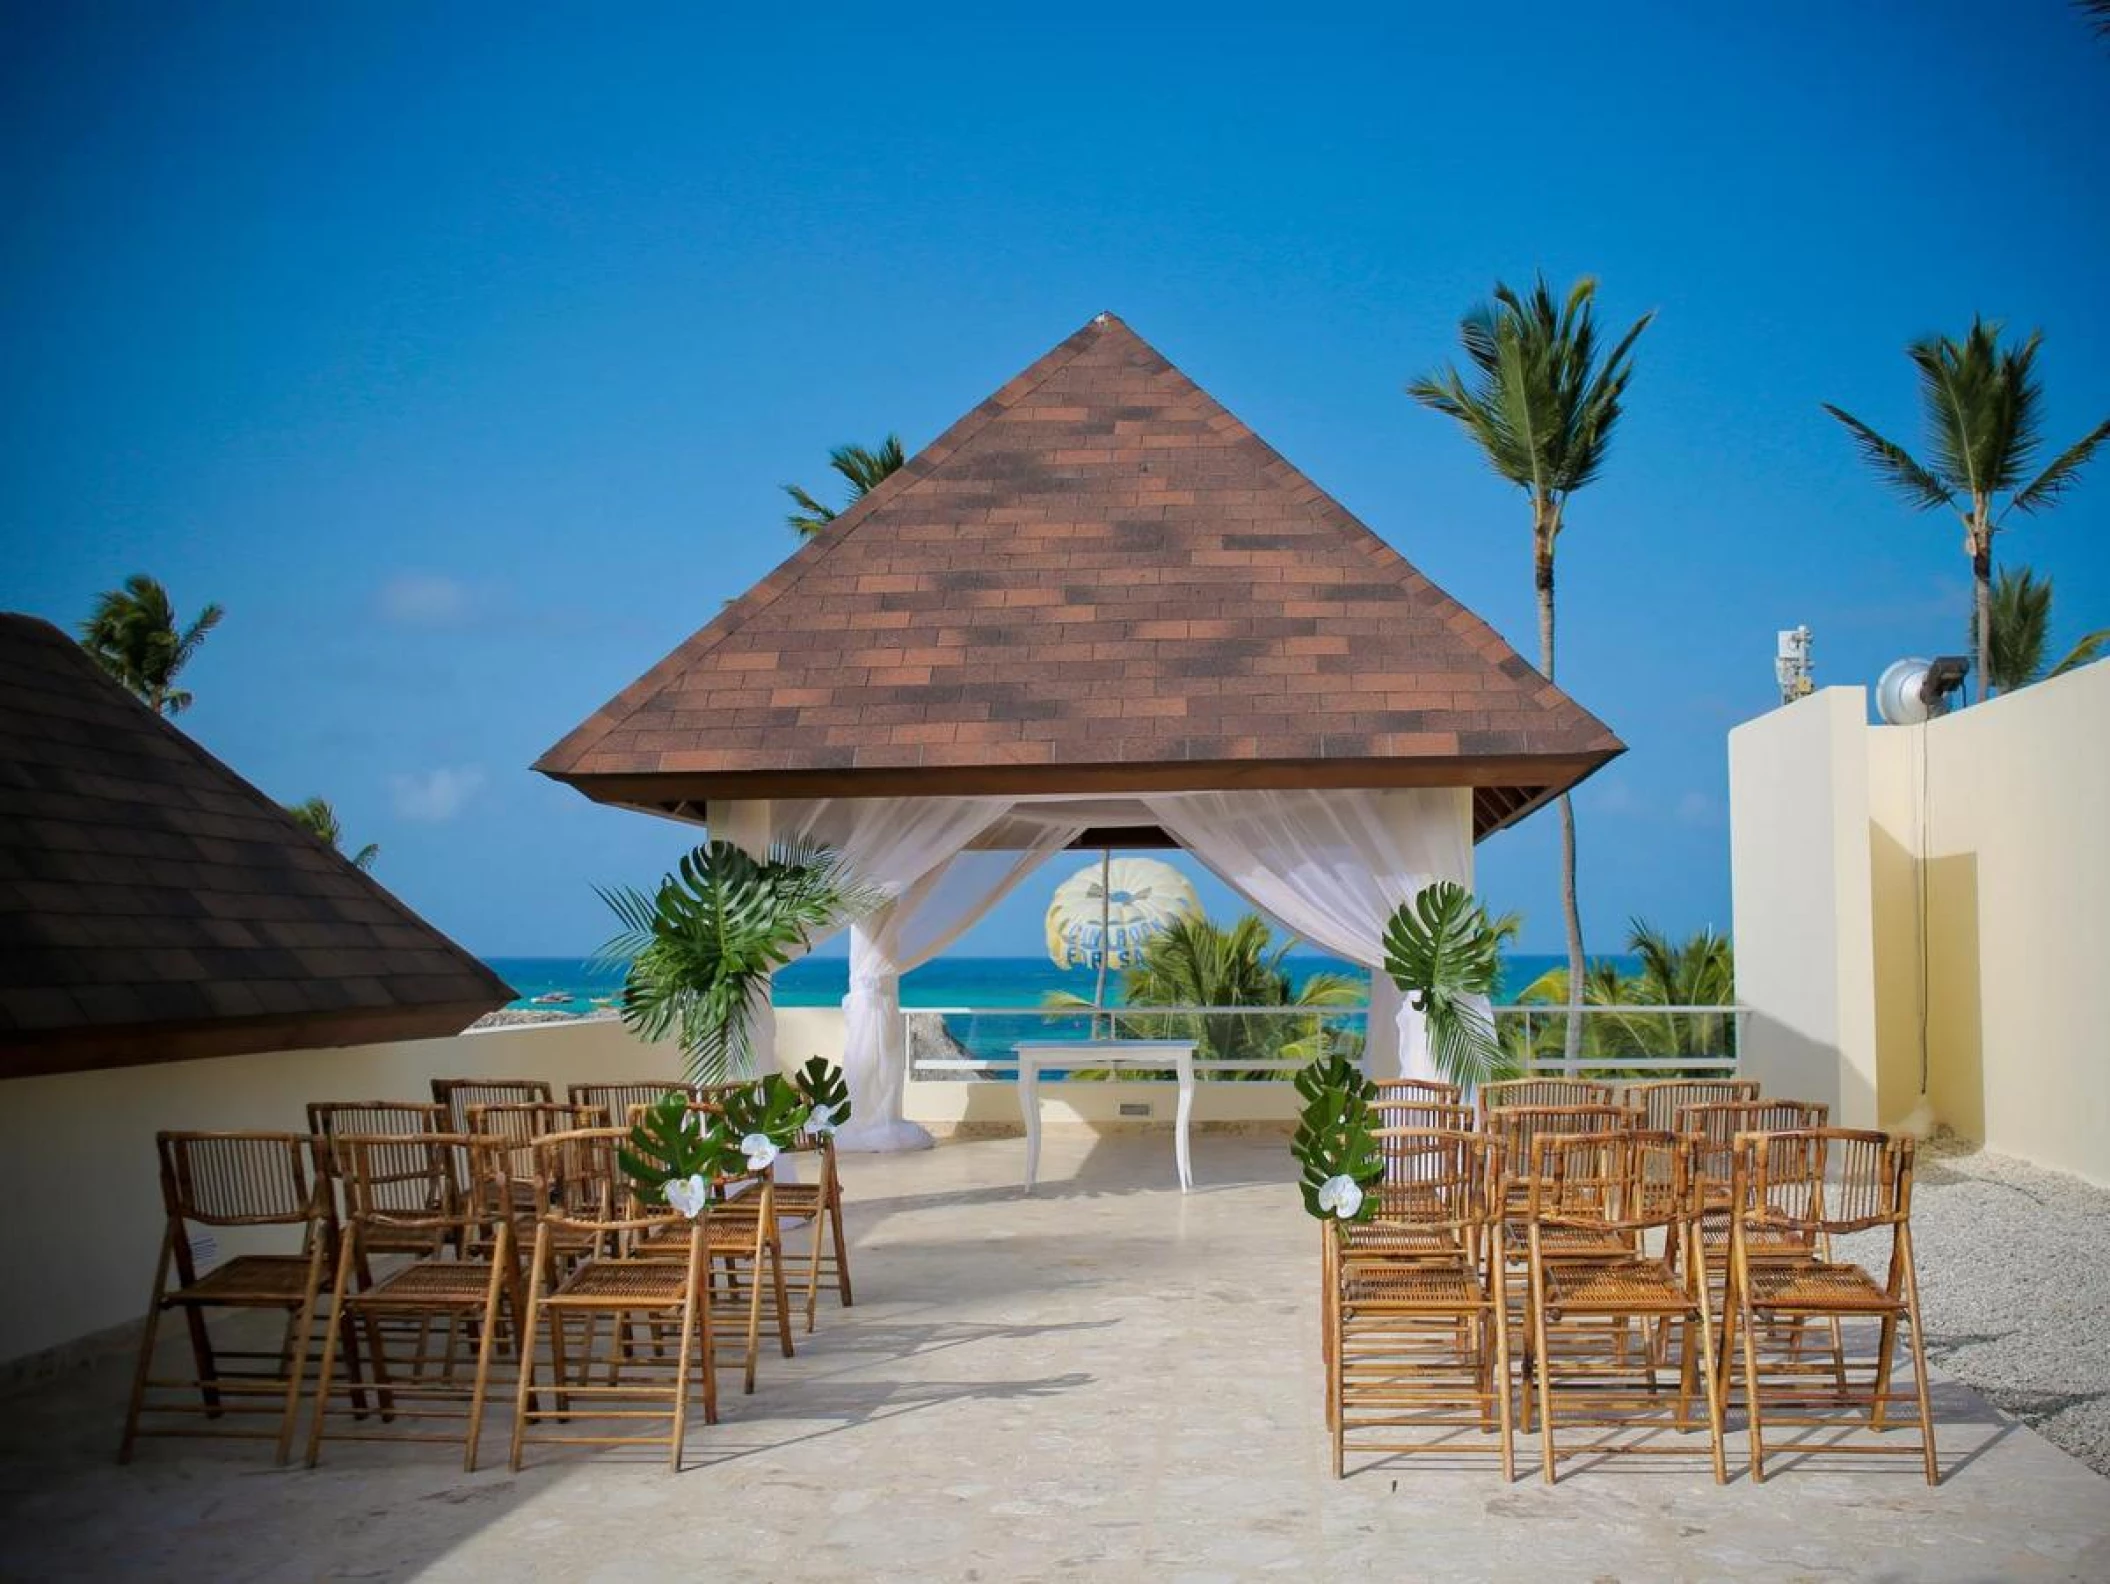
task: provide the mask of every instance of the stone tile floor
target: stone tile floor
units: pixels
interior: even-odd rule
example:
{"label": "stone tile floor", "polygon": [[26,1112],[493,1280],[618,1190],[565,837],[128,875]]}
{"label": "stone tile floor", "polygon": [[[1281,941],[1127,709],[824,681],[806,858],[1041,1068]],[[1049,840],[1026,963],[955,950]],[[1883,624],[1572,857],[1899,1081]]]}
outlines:
{"label": "stone tile floor", "polygon": [[1322,1415],[1313,1230],[1295,1202],[1280,1138],[1209,1134],[1196,1140],[1197,1192],[1175,1191],[1168,1138],[1049,1134],[1040,1191],[1021,1197],[1019,1140],[954,1143],[922,1156],[847,1159],[859,1302],[848,1314],[829,1307],[794,1361],[766,1357],[760,1391],[744,1400],[728,1373],[723,1423],[691,1426],[689,1470],[672,1476],[648,1454],[546,1449],[518,1476],[502,1467],[507,1415],[493,1412],[485,1468],[466,1476],[446,1447],[330,1445],[319,1470],[276,1469],[258,1444],[150,1441],[131,1467],[114,1465],[124,1370],[104,1368],[7,1402],[0,1418],[0,1577],[30,1579],[688,1579],[1231,1579],[1275,1574],[1353,1579],[1707,1579],[2006,1580],[2110,1578],[2110,1484],[1954,1383],[1937,1381],[1945,1484],[1928,1489],[1913,1460],[1780,1460],[1764,1486],[1751,1483],[1732,1437],[1732,1485],[1717,1489],[1695,1458],[1583,1461],[1545,1488],[1524,1442],[1519,1481],[1503,1486],[1490,1462],[1417,1458],[1331,1478]]}

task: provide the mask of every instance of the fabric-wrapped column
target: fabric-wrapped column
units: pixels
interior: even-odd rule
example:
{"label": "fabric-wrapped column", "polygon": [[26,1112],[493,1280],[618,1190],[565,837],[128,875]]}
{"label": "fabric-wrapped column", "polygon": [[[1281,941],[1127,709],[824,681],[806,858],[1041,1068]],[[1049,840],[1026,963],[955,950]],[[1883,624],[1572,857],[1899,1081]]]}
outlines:
{"label": "fabric-wrapped column", "polygon": [[910,901],[893,901],[851,926],[848,990],[844,1000],[846,1068],[852,1119],[838,1134],[838,1148],[855,1151],[890,1152],[929,1148],[934,1140],[926,1129],[902,1116],[908,1061],[905,1027],[901,1013],[898,960],[901,911]]}

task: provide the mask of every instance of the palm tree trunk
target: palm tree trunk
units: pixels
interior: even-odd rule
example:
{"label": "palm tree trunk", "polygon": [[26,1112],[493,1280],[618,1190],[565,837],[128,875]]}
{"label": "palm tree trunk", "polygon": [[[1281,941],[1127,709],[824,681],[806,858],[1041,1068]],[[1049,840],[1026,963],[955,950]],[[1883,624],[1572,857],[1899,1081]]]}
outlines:
{"label": "palm tree trunk", "polygon": [[1991,644],[1991,534],[1985,505],[1974,505],[1970,539],[1974,585],[1975,614],[1974,633],[1976,688],[1977,702],[1985,702],[1989,692],[1988,666]]}
{"label": "palm tree trunk", "polygon": [[[1576,831],[1571,799],[1564,794],[1558,801],[1561,832],[1561,888],[1568,957],[1568,1013],[1564,1035],[1564,1057],[1570,1064],[1581,1056],[1583,1027],[1582,1007],[1586,969],[1576,881]],[[1537,594],[1541,673],[1551,682],[1555,677],[1555,623],[1553,538],[1543,525],[1535,525],[1535,581]]]}

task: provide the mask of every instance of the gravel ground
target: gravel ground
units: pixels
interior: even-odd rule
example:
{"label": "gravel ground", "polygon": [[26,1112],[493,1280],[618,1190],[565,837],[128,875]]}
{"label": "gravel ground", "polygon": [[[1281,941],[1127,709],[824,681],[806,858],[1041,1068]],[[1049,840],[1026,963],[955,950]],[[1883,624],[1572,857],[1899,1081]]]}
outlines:
{"label": "gravel ground", "polygon": [[[2110,1191],[1943,1136],[1922,1146],[1915,1175],[1912,1219],[1930,1359],[2101,1473],[2110,1474],[2110,1218]],[[1853,1252],[1862,1259],[1884,1257],[1880,1240]]]}

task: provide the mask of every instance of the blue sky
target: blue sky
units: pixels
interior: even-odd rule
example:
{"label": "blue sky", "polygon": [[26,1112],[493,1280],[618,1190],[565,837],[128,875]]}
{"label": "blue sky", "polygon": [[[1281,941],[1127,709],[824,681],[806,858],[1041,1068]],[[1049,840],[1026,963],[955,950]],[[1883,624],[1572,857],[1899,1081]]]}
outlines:
{"label": "blue sky", "polygon": [[[1499,277],[1598,275],[1607,318],[1655,309],[1611,466],[1573,505],[1561,549],[1562,682],[1632,746],[1578,796],[1587,930],[1609,950],[1633,913],[1675,930],[1729,923],[1724,734],[1771,704],[1774,630],[1807,621],[1822,683],[1869,683],[1898,654],[1961,648],[1968,574],[1953,524],[1904,510],[1862,472],[1820,400],[1913,437],[1908,338],[1984,314],[2044,329],[2052,443],[2110,411],[2110,52],[2063,3],[1581,7],[1390,7],[1362,21],[1265,22],[1226,8],[1066,7],[999,25],[968,11],[718,13],[705,7],[33,5],[0,6],[0,158],[11,215],[0,237],[0,605],[76,622],[99,589],[149,569],[189,608],[216,598],[230,614],[191,671],[190,732],[275,796],[329,795],[356,840],[382,843],[381,879],[469,946],[490,954],[575,953],[606,933],[592,884],[651,878],[686,844],[682,829],[590,805],[524,768],[543,749],[789,551],[780,482],[821,483],[827,447],[897,429],[916,447],[1099,309],[1114,309],[1435,579],[1528,651],[1533,627],[1523,509],[1447,425],[1400,394],[1405,379],[1452,355],[1456,318]],[[2061,637],[2110,622],[2110,463],[2054,513],[2012,535],[2005,552],[2057,577]],[[1527,915],[1527,948],[1559,946],[1550,815],[1482,847],[1482,893]],[[1037,950],[1038,887],[984,925],[971,950]]]}

